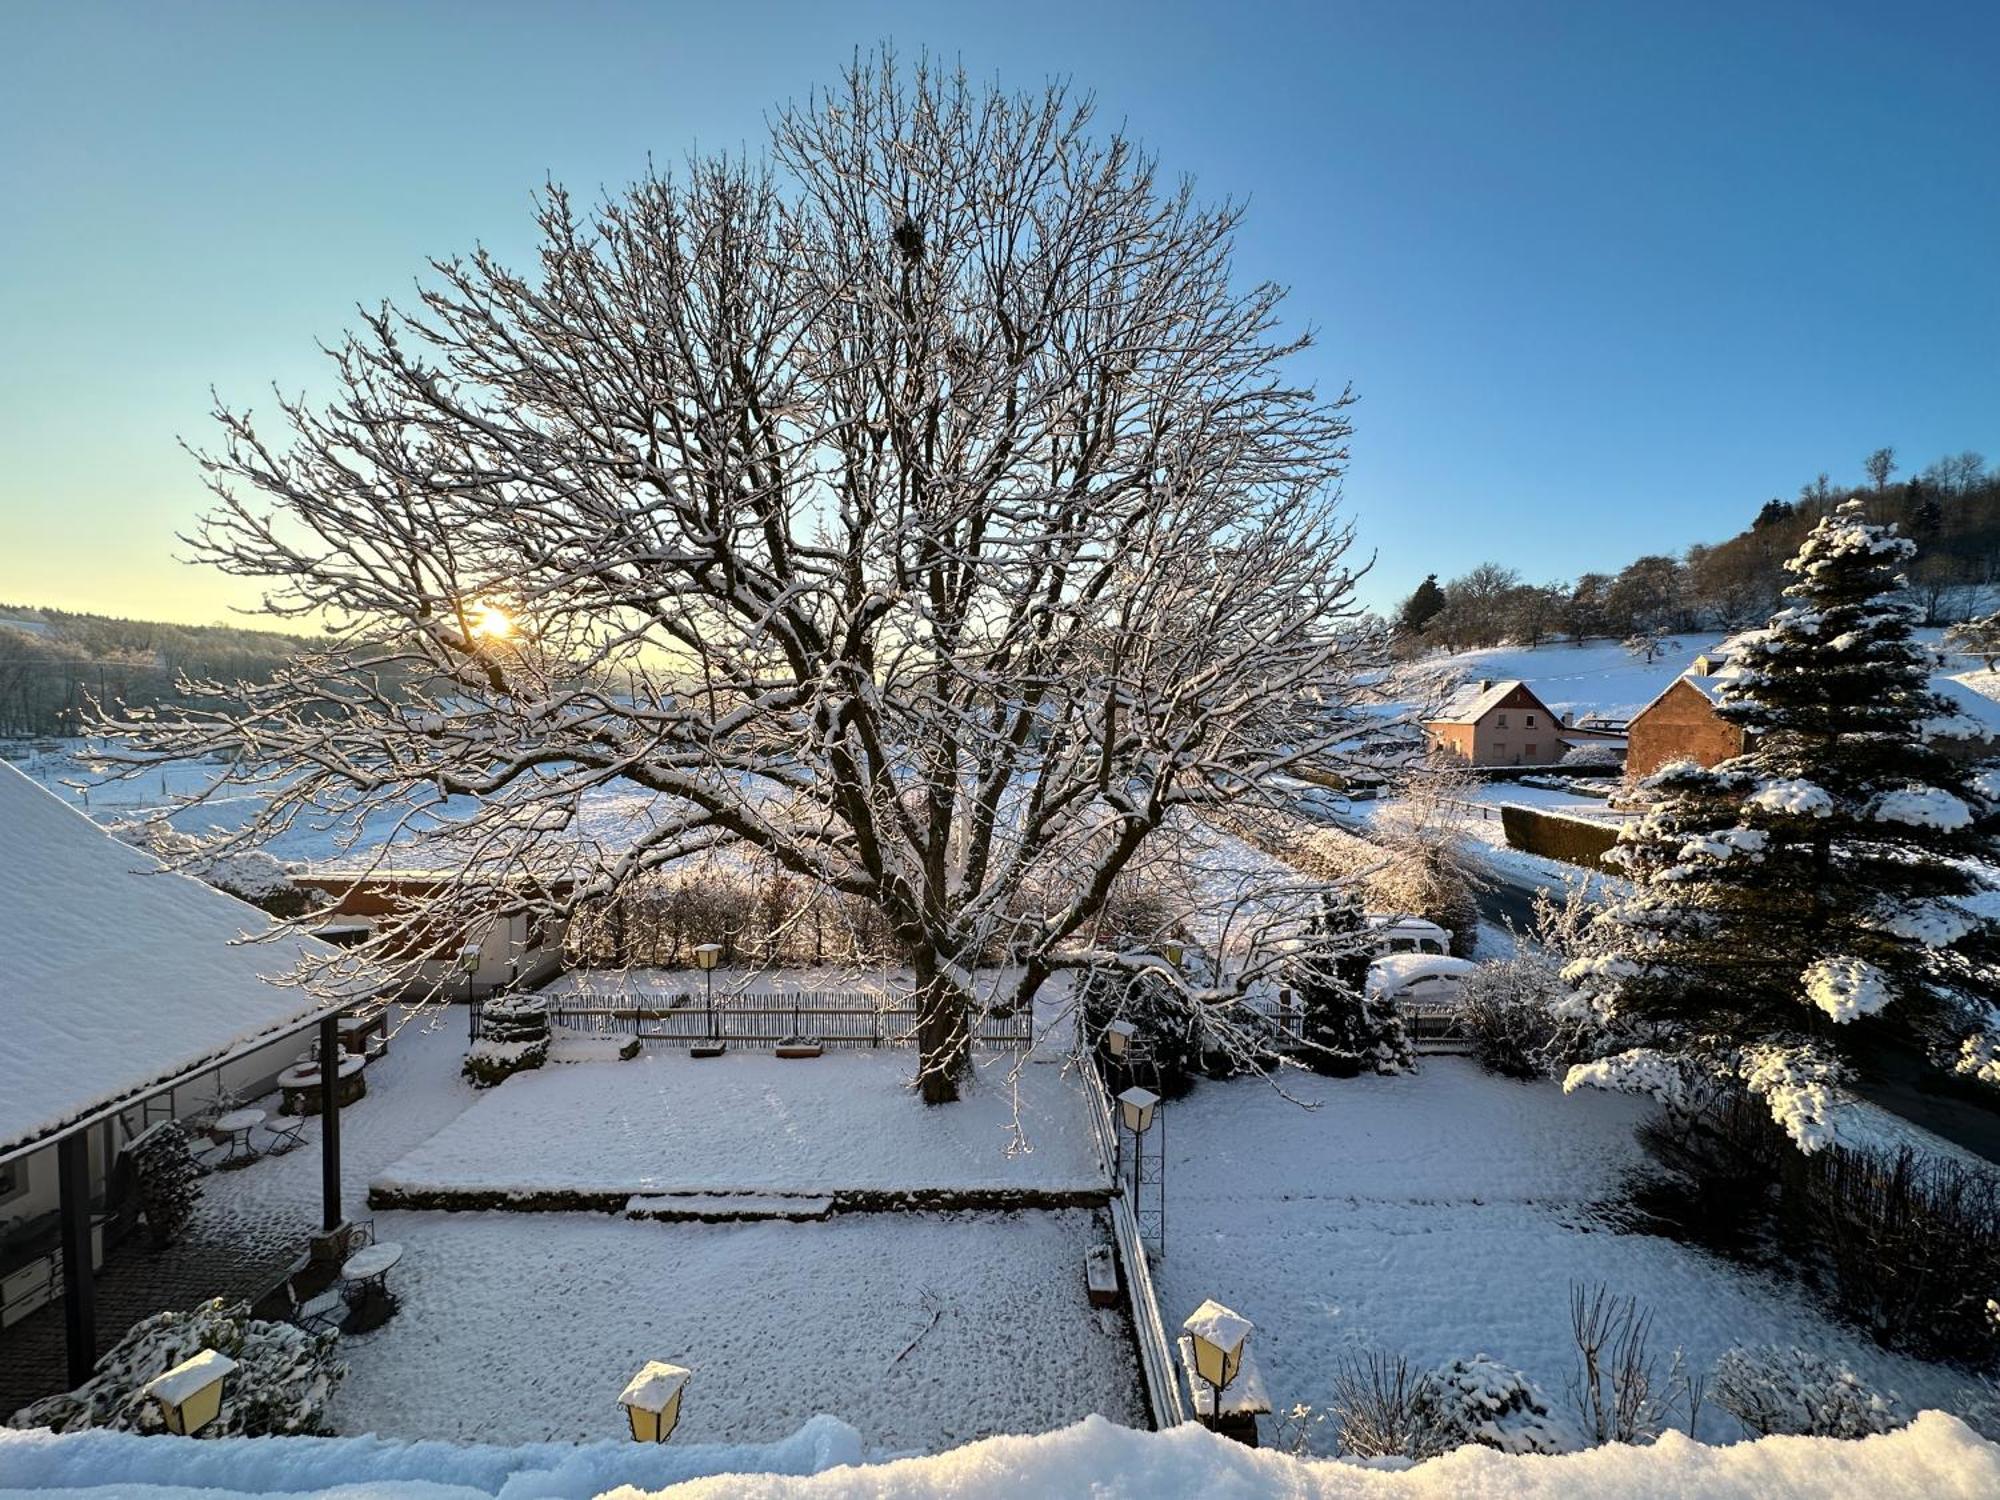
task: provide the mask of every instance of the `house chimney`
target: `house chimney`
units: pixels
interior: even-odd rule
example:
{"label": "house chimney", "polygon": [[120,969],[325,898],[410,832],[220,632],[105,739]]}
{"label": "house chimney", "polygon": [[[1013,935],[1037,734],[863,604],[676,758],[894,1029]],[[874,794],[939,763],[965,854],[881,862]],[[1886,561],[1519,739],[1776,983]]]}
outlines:
{"label": "house chimney", "polygon": [[1479,691],[1483,693],[1490,690],[1493,685],[1493,680],[1489,679],[1481,679],[1479,683]]}

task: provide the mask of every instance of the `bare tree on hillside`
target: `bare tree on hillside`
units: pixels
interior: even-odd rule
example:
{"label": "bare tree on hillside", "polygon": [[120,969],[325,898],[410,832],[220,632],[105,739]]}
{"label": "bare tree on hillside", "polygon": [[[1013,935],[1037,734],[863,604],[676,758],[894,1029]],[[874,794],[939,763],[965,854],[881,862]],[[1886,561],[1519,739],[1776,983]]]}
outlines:
{"label": "bare tree on hillside", "polygon": [[1878,492],[1886,488],[1889,478],[1896,468],[1894,448],[1885,446],[1872,451],[1864,461],[1864,471],[1873,486]]}
{"label": "bare tree on hillside", "polygon": [[[407,934],[467,912],[568,911],[691,855],[748,844],[815,888],[876,903],[919,979],[924,1097],[956,1098],[976,1003],[1022,1004],[1055,969],[1113,958],[1086,941],[1115,881],[1175,810],[1258,800],[1282,773],[1330,759],[1353,730],[1352,685],[1379,645],[1358,623],[1337,488],[1347,454],[1346,392],[1325,399],[1286,373],[1306,340],[1280,329],[1280,289],[1231,281],[1237,207],[1202,205],[1121,135],[1094,136],[1089,104],[1060,87],[1014,96],[885,58],[774,117],[769,164],[703,158],[586,210],[549,188],[534,265],[512,270],[486,251],[440,262],[413,307],[373,309],[332,355],[339,390],[324,406],[280,399],[276,424],[223,408],[221,449],[200,458],[219,504],[190,541],[203,562],[265,583],[274,613],[332,622],[326,647],[227,708],[174,723],[125,723],[136,758],[241,755],[217,796],[249,788],[266,802],[226,843],[255,844],[303,819],[351,831],[371,817],[396,821],[410,839],[384,857],[452,869],[447,886],[395,925]],[[1011,992],[974,1000],[972,965],[1004,952],[1020,966]],[[587,795],[634,791],[615,831],[585,821]],[[383,689],[386,672],[429,682],[411,693]]]}

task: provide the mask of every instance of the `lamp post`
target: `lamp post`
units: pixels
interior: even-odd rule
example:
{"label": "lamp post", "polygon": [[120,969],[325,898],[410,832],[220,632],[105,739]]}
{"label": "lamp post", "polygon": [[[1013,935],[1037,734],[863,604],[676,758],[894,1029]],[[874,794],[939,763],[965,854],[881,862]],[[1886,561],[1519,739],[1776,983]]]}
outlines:
{"label": "lamp post", "polygon": [[708,1029],[711,1042],[718,1040],[717,1024],[713,1003],[713,973],[722,952],[722,945],[713,942],[697,945],[693,950],[698,964],[705,976]]}
{"label": "lamp post", "polygon": [[1136,1035],[1136,1025],[1121,1018],[1109,1022],[1104,1029],[1104,1042],[1111,1057],[1115,1060],[1121,1060],[1126,1056]]}
{"label": "lamp post", "polygon": [[626,1410],[633,1440],[640,1442],[665,1443],[677,1425],[682,1396],[691,1374],[687,1368],[660,1361],[648,1361],[631,1379],[619,1398]]}
{"label": "lamp post", "polygon": [[468,1040],[477,1040],[477,1013],[474,1007],[474,977],[479,965],[480,950],[477,944],[467,943],[461,946],[457,955],[457,965],[465,976],[468,1013]]}
{"label": "lamp post", "polygon": [[1143,1180],[1143,1137],[1152,1124],[1156,1107],[1159,1101],[1157,1094],[1136,1085],[1117,1096],[1122,1120],[1134,1137],[1132,1180],[1132,1210],[1136,1221],[1141,1209],[1141,1188]]}
{"label": "lamp post", "polygon": [[157,1403],[169,1433],[193,1437],[219,1415],[226,1377],[238,1367],[235,1361],[212,1349],[204,1349],[156,1377],[144,1387],[144,1393]]}
{"label": "lamp post", "polygon": [[1254,1326],[1251,1321],[1213,1299],[1207,1299],[1182,1324],[1193,1348],[1195,1371],[1212,1389],[1211,1426],[1221,1421],[1221,1394],[1236,1377],[1240,1369],[1244,1345]]}
{"label": "lamp post", "polygon": [[1162,945],[1162,953],[1170,967],[1178,969],[1184,955],[1184,947],[1179,941],[1170,939]]}

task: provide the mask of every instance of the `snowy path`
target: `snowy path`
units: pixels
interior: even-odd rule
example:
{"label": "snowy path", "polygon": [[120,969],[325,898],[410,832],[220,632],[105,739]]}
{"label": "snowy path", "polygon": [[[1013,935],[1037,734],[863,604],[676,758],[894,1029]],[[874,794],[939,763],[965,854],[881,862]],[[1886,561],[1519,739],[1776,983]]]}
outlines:
{"label": "snowy path", "polygon": [[668,1359],[694,1370],[675,1442],[775,1440],[821,1411],[854,1425],[872,1449],[932,1451],[990,1433],[1049,1430],[1096,1411],[1120,1423],[1144,1423],[1126,1314],[1088,1308],[1083,1275],[1084,1248],[1107,1233],[1092,1212],[848,1216],[822,1224],[662,1225],[583,1215],[388,1213],[377,1222],[406,1252],[393,1282],[403,1305],[390,1325],[344,1346],[351,1372],[331,1414],[338,1431],[511,1442],[616,1437],[625,1429],[616,1395],[646,1359]]}
{"label": "snowy path", "polygon": [[[1206,1297],[1217,1297],[1256,1322],[1255,1345],[1276,1406],[1326,1404],[1339,1357],[1367,1349],[1407,1355],[1416,1369],[1481,1351],[1524,1370],[1559,1404],[1574,1361],[1567,1308],[1570,1283],[1606,1281],[1617,1294],[1635,1293],[1656,1315],[1652,1343],[1662,1370],[1676,1344],[1702,1369],[1735,1342],[1802,1343],[1851,1362],[1864,1378],[1924,1405],[1946,1401],[1964,1378],[1881,1350],[1860,1335],[1826,1321],[1794,1288],[1665,1239],[1610,1231],[1592,1208],[1615,1197],[1623,1173],[1643,1160],[1630,1128],[1649,1106],[1621,1095],[1563,1095],[1552,1086],[1495,1079],[1464,1059],[1428,1058],[1419,1074],[1399,1079],[1293,1079],[1286,1087],[1316,1109],[1299,1109],[1256,1080],[1204,1084],[1169,1108],[1168,1255],[1154,1268],[1165,1319],[1174,1325]],[[1702,1435],[1721,1441],[1738,1435],[1726,1414],[1705,1411]]]}

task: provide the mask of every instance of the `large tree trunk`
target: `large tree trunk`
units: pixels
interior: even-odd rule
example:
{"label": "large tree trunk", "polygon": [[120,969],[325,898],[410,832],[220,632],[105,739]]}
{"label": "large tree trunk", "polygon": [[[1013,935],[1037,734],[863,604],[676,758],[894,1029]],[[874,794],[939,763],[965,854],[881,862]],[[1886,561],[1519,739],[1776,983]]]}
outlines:
{"label": "large tree trunk", "polygon": [[923,1101],[929,1105],[958,1101],[961,1080],[970,1069],[970,996],[941,971],[935,955],[921,946],[915,955],[914,966],[917,980],[919,1080]]}

